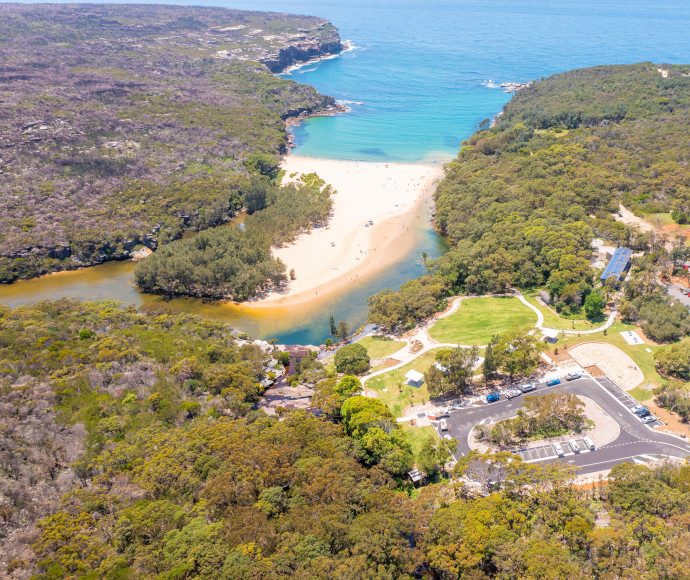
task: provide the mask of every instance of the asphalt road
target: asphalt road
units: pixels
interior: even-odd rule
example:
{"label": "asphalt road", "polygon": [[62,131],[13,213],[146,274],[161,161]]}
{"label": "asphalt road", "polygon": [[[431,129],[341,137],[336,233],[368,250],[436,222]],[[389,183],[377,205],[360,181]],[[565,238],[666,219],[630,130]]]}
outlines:
{"label": "asphalt road", "polygon": [[[642,423],[623,402],[625,395],[623,391],[613,383],[603,378],[606,388],[587,376],[576,380],[549,387],[541,383],[533,394],[561,390],[588,397],[596,402],[605,412],[619,423],[621,429],[620,434],[614,441],[598,448],[592,452],[572,455],[559,459],[546,460],[544,463],[560,461],[578,466],[581,474],[593,473],[609,469],[622,462],[637,460],[643,462],[651,456],[662,455],[685,457],[690,455],[690,445],[677,437],[655,430]],[[510,400],[502,399],[494,403],[465,408],[450,412],[450,417],[446,419],[448,426],[448,434],[458,440],[457,458],[469,452],[468,436],[475,425],[499,421],[514,416],[523,403],[523,395]]]}

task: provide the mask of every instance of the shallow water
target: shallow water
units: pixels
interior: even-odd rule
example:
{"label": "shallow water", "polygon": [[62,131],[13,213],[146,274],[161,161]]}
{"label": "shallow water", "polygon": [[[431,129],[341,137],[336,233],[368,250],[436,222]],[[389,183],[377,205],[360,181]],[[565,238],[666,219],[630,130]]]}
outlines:
{"label": "shallow water", "polygon": [[[379,0],[239,0],[201,1],[197,4],[245,9],[310,14],[328,18],[339,28],[342,38],[351,40],[355,48],[338,57],[292,71],[287,77],[312,85],[350,107],[351,113],[327,118],[315,118],[294,129],[298,154],[324,158],[377,161],[409,161],[448,160],[456,154],[460,142],[471,135],[478,123],[497,114],[510,96],[499,87],[500,83],[526,81],[578,67],[649,60],[658,63],[687,63],[690,59],[690,1],[666,0],[645,3],[632,0],[572,0],[566,3],[546,0],[404,0],[394,2]],[[172,307],[229,322],[258,338],[275,337],[286,343],[318,343],[327,337],[329,314],[358,326],[366,316],[366,297],[384,288],[394,288],[423,272],[416,259],[423,251],[435,256],[445,251],[445,242],[430,229],[428,220],[419,220],[415,247],[405,259],[330,302],[298,308],[249,313],[247,309],[189,299],[169,300]],[[162,299],[140,294],[130,283],[133,264],[122,262],[0,287],[0,301],[12,305],[61,296],[116,299],[133,305]],[[168,4],[188,4],[167,0]]]}

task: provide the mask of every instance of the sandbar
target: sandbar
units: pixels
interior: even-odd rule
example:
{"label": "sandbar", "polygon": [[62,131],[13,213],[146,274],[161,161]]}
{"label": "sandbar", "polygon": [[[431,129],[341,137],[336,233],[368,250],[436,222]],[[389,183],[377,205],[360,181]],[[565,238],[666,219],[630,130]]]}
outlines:
{"label": "sandbar", "polygon": [[298,236],[294,243],[273,250],[273,256],[285,262],[288,272],[294,268],[295,277],[284,290],[269,293],[250,303],[250,307],[265,307],[286,306],[307,302],[330,295],[359,280],[370,276],[401,259],[411,248],[414,241],[410,227],[424,200],[429,198],[443,172],[442,164],[355,162],[300,157],[293,154],[286,157],[281,166],[285,171],[284,183],[296,178],[300,174],[315,173],[334,188],[333,210],[327,226],[313,229]]}

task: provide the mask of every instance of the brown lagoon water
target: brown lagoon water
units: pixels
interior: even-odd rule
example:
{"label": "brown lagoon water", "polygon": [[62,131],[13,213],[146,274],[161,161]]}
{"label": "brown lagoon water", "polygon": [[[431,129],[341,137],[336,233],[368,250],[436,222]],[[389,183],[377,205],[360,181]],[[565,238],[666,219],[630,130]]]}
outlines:
{"label": "brown lagoon water", "polygon": [[328,337],[329,329],[328,321],[331,314],[338,320],[345,320],[353,327],[359,326],[366,319],[366,298],[385,288],[397,289],[402,283],[421,274],[423,269],[416,258],[423,252],[436,257],[447,251],[447,243],[431,228],[428,206],[425,212],[420,212],[415,229],[408,234],[415,236],[413,249],[400,261],[372,276],[354,283],[351,288],[339,296],[315,300],[304,305],[255,309],[245,306],[192,298],[168,298],[141,292],[132,284],[134,263],[130,261],[117,261],[69,272],[63,272],[7,285],[0,285],[0,302],[12,307],[44,300],[66,297],[87,300],[113,299],[125,304],[140,306],[145,304],[164,303],[176,310],[226,322],[254,337],[263,339],[276,338],[283,344],[320,344]]}

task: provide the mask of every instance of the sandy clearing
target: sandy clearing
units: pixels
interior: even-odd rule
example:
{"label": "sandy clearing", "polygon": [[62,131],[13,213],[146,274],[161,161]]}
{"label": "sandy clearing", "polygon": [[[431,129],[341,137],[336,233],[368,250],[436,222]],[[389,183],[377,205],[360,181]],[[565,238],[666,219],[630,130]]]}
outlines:
{"label": "sandy clearing", "polygon": [[[309,301],[336,291],[358,279],[366,277],[384,268],[404,256],[414,242],[414,236],[410,229],[417,213],[423,209],[424,202],[431,194],[443,171],[441,165],[352,162],[318,159],[288,155],[281,166],[286,172],[286,182],[301,174],[316,173],[334,188],[332,216],[327,227],[315,229],[298,237],[294,243],[274,250],[273,254],[287,265],[288,270],[295,269],[296,279],[290,283],[286,291],[272,293],[252,303],[252,307],[284,306]],[[370,219],[374,226],[365,227]]]}
{"label": "sandy clearing", "polygon": [[644,380],[644,376],[641,370],[629,356],[615,346],[600,342],[591,342],[578,345],[567,350],[570,356],[584,368],[595,365],[600,369],[612,380],[624,389],[629,390],[641,384]]}

